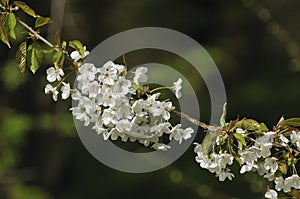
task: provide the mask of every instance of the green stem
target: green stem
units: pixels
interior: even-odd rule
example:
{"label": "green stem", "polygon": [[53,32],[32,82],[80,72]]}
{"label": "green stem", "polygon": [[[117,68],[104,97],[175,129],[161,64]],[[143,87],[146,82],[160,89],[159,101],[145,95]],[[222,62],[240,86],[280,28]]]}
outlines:
{"label": "green stem", "polygon": [[150,91],[150,93],[157,92],[155,91],[166,89],[171,89],[171,87],[159,87],[157,88],[156,88]]}
{"label": "green stem", "polygon": [[72,71],[65,76],[58,84],[56,87],[57,88],[61,85],[63,81],[67,78],[73,73],[76,72],[74,70]]}

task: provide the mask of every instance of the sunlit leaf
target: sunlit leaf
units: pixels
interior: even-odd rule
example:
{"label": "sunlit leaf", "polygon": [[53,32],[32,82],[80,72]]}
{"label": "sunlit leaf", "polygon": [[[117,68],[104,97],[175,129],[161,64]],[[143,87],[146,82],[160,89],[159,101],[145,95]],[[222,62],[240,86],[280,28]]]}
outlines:
{"label": "sunlit leaf", "polygon": [[59,52],[55,52],[53,56],[53,64],[57,67],[61,68],[63,67],[64,59],[64,55],[62,51],[57,51]]}
{"label": "sunlit leaf", "polygon": [[28,66],[33,73],[34,75],[38,69],[39,69],[43,55],[42,54],[40,45],[37,43],[33,43],[28,47],[27,54],[27,60]]}
{"label": "sunlit leaf", "polygon": [[52,23],[52,22],[51,18],[48,17],[44,17],[40,16],[36,19],[35,24],[35,28],[38,28],[50,23]]}
{"label": "sunlit leaf", "polygon": [[236,127],[242,128],[242,129],[250,131],[259,131],[260,129],[260,124],[256,121],[252,119],[244,119],[242,120],[237,122]]}
{"label": "sunlit leaf", "polygon": [[11,13],[7,14],[6,18],[6,22],[8,30],[8,33],[11,38],[16,39],[15,28],[17,23],[16,18],[14,13]]}
{"label": "sunlit leaf", "polygon": [[84,49],[83,45],[80,41],[76,40],[71,41],[69,42],[69,46],[71,47],[80,53],[81,56],[84,56]]}
{"label": "sunlit leaf", "polygon": [[300,118],[292,118],[284,120],[280,123],[280,127],[281,126],[285,128],[286,127],[295,128],[300,127]]}
{"label": "sunlit leaf", "polygon": [[233,135],[236,139],[240,147],[241,146],[246,146],[247,144],[242,134],[238,133],[234,133]]}
{"label": "sunlit leaf", "polygon": [[260,131],[263,132],[268,131],[268,127],[264,124],[266,123],[260,123]]}
{"label": "sunlit leaf", "polygon": [[0,16],[0,38],[3,43],[5,43],[10,49],[10,46],[8,36],[6,24],[5,20],[5,16],[6,15],[2,14]]}
{"label": "sunlit leaf", "polygon": [[26,69],[26,57],[27,49],[27,45],[26,41],[25,41],[21,43],[18,49],[16,54],[16,58],[17,64],[22,74],[23,72],[23,75]]}
{"label": "sunlit leaf", "polygon": [[14,4],[20,8],[26,13],[31,16],[35,18],[39,17],[39,15],[35,13],[35,11],[25,3],[20,1],[14,1]]}

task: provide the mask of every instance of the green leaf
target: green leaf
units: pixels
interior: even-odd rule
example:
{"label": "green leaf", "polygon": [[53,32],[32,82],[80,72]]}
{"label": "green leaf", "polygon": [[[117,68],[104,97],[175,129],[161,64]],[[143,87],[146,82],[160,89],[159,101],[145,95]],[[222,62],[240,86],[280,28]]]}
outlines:
{"label": "green leaf", "polygon": [[69,41],[69,46],[71,47],[80,53],[81,56],[84,56],[84,48],[82,43],[78,40],[72,40],[74,41]]}
{"label": "green leaf", "polygon": [[236,125],[236,127],[242,128],[243,130],[254,131],[259,131],[260,129],[260,124],[256,121],[252,119],[245,119],[238,121]]}
{"label": "green leaf", "polygon": [[247,144],[242,134],[238,133],[234,133],[233,135],[236,139],[240,147],[244,146],[248,145]]}
{"label": "green leaf", "polygon": [[230,123],[228,125],[224,127],[224,130],[231,132],[234,131],[237,125],[237,124],[239,121],[237,118],[236,120],[232,120],[228,122]]}
{"label": "green leaf", "polygon": [[40,16],[36,19],[35,24],[35,28],[38,28],[50,23],[52,23],[52,22],[51,18],[48,17],[44,17]]}
{"label": "green leaf", "polygon": [[39,15],[35,13],[35,11],[25,3],[20,1],[14,1],[14,4],[20,8],[27,14],[35,18],[39,17]]}
{"label": "green leaf", "polygon": [[10,49],[11,45],[10,47],[8,36],[7,29],[5,21],[5,17],[4,14],[1,14],[0,17],[0,38],[3,43],[5,43]]}
{"label": "green leaf", "polygon": [[288,127],[289,128],[295,128],[300,127],[300,118],[291,118],[289,119],[284,120],[280,123],[280,127],[281,126],[284,128]]}
{"label": "green leaf", "polygon": [[260,130],[261,132],[265,132],[268,131],[268,127],[264,124],[266,123],[260,123]]}
{"label": "green leaf", "polygon": [[205,155],[209,153],[212,149],[215,144],[217,138],[222,132],[222,128],[220,127],[216,127],[216,128],[208,132],[202,143],[202,148],[203,152]]}
{"label": "green leaf", "polygon": [[41,52],[45,54],[51,53],[57,49],[54,47],[50,47],[47,49],[41,49]]}
{"label": "green leaf", "polygon": [[53,63],[56,67],[61,68],[63,67],[64,59],[65,58],[63,52],[61,51],[57,51],[59,52],[55,52],[53,56]]}
{"label": "green leaf", "polygon": [[16,18],[14,13],[11,13],[7,14],[6,18],[6,22],[8,29],[8,33],[11,38],[16,39],[15,28],[17,23]]}
{"label": "green leaf", "polygon": [[240,157],[234,150],[232,146],[233,145],[229,145],[229,151],[230,153],[238,163],[240,166],[243,164],[241,159],[240,158]]}
{"label": "green leaf", "polygon": [[42,54],[40,45],[37,43],[33,43],[28,47],[27,54],[27,60],[30,70],[35,74],[38,69],[39,69],[43,55]]}
{"label": "green leaf", "polygon": [[17,64],[22,74],[24,74],[24,73],[26,69],[26,59],[27,49],[27,45],[26,41],[25,41],[21,43],[18,49],[16,54],[16,58]]}

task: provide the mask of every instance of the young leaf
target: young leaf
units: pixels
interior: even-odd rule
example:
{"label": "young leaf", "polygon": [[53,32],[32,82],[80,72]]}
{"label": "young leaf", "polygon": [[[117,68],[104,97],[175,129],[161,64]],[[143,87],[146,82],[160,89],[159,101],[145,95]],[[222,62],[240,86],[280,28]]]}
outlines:
{"label": "young leaf", "polygon": [[295,128],[300,127],[300,118],[292,118],[284,120],[280,123],[280,126],[284,127],[282,128],[288,127]]}
{"label": "young leaf", "polygon": [[223,106],[223,112],[220,119],[220,124],[222,127],[226,126],[226,120],[225,122],[226,116],[226,111],[227,113],[226,109],[227,103],[225,102]]}
{"label": "young leaf", "polygon": [[243,164],[241,158],[240,160],[240,156],[236,153],[231,145],[229,147],[229,151],[230,153],[238,163],[240,166]]}
{"label": "young leaf", "polygon": [[27,61],[30,69],[34,75],[39,68],[41,63],[41,60],[43,56],[42,54],[40,45],[37,43],[33,43],[28,47],[27,54]]}
{"label": "young leaf", "polygon": [[233,135],[236,139],[240,147],[241,146],[246,146],[247,145],[245,140],[242,134],[238,133],[234,133]]}
{"label": "young leaf", "polygon": [[207,133],[207,134],[202,143],[202,146],[203,152],[205,155],[209,153],[212,149],[216,142],[217,137],[222,133],[222,128],[220,127],[216,127],[216,128],[208,132]]}
{"label": "young leaf", "polygon": [[8,36],[7,29],[5,21],[5,17],[4,14],[1,14],[0,17],[0,38],[3,43],[5,43],[10,49],[10,46]]}
{"label": "young leaf", "polygon": [[236,127],[243,128],[241,129],[252,131],[259,131],[260,129],[260,124],[256,121],[252,119],[244,119],[242,120],[238,122],[237,121]]}
{"label": "young leaf", "polygon": [[57,51],[59,52],[55,52],[53,56],[53,63],[56,67],[61,68],[63,67],[64,59],[65,58],[63,52],[61,51]]}
{"label": "young leaf", "polygon": [[71,47],[80,53],[81,56],[84,56],[84,49],[83,45],[80,41],[76,40],[72,40],[74,41],[69,41],[69,46]]}
{"label": "young leaf", "polygon": [[265,123],[260,123],[260,131],[263,132],[268,131],[268,128]]}
{"label": "young leaf", "polygon": [[7,14],[6,18],[6,22],[8,29],[9,36],[14,39],[16,39],[15,28],[15,27],[17,23],[16,18],[14,13],[10,13],[8,14]]}
{"label": "young leaf", "polygon": [[38,28],[50,23],[52,23],[52,22],[51,18],[48,17],[44,17],[40,16],[36,19],[35,24],[35,28]]}
{"label": "young leaf", "polygon": [[228,125],[224,127],[224,130],[231,132],[232,131],[236,129],[234,128],[236,128],[239,121],[237,118],[236,120],[232,120],[228,122],[230,123]]}
{"label": "young leaf", "polygon": [[39,17],[39,15],[35,13],[35,11],[25,3],[20,1],[14,1],[14,4],[20,8],[27,14],[35,18]]}
{"label": "young leaf", "polygon": [[18,49],[16,54],[16,58],[17,64],[22,74],[24,74],[24,73],[26,69],[26,57],[27,49],[27,45],[26,41],[25,41],[21,43]]}

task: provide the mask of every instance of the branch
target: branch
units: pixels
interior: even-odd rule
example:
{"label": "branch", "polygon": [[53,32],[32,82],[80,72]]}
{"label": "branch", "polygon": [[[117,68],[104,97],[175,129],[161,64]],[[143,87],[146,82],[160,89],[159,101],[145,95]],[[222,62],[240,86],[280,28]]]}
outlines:
{"label": "branch", "polygon": [[[24,22],[18,18],[17,21],[29,31],[33,34],[34,34],[35,37],[43,42],[50,47],[54,48],[53,47],[55,46],[39,34]],[[60,51],[56,48],[55,49],[56,51]]]}
{"label": "branch", "polygon": [[195,119],[184,113],[174,110],[172,110],[172,112],[186,119],[192,123],[201,127],[204,129],[209,129],[210,127],[210,126],[202,122]]}

